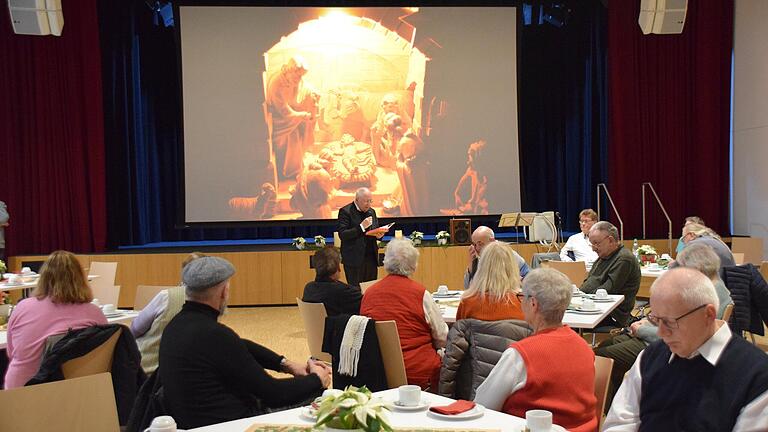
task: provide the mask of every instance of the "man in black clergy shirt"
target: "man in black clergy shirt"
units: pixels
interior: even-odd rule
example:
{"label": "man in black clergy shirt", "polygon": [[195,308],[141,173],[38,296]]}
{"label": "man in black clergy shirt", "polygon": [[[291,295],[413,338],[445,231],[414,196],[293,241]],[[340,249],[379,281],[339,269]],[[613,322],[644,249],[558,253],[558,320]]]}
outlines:
{"label": "man in black clergy shirt", "polygon": [[338,230],[341,241],[341,249],[342,261],[348,285],[358,285],[363,282],[377,279],[378,252],[377,239],[381,238],[388,230],[388,226],[379,227],[375,210],[371,206],[373,202],[372,195],[369,189],[363,187],[357,190],[353,202],[341,208],[338,213]]}
{"label": "man in black clergy shirt", "polygon": [[[164,400],[169,414],[173,416],[180,428],[189,429],[261,414],[270,410],[299,404],[318,396],[330,383],[330,369],[321,362],[310,360],[305,364],[289,360],[256,343],[241,338],[232,330],[216,321],[225,309],[229,294],[229,280],[236,271],[227,260],[216,257],[203,257],[192,261],[183,269],[182,276],[187,300],[180,313],[173,318],[164,331],[159,352],[159,372],[164,391]],[[294,378],[278,379],[268,374],[264,368],[291,374]]]}

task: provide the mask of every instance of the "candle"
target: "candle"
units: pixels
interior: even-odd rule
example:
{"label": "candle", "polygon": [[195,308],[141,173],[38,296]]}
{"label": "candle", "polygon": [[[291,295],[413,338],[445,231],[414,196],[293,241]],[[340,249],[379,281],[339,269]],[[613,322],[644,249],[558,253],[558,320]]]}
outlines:
{"label": "candle", "polygon": [[333,234],[334,242],[334,246],[337,247],[341,247],[341,242],[340,237],[338,232],[334,232]]}
{"label": "candle", "polygon": [[399,239],[403,238],[403,234],[402,230],[395,230],[395,238]]}

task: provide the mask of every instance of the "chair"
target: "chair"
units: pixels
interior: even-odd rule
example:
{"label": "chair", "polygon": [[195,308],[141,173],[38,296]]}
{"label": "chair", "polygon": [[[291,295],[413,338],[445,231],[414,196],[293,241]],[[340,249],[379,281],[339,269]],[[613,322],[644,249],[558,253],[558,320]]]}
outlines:
{"label": "chair", "polygon": [[99,299],[100,304],[104,305],[109,304],[113,304],[117,307],[118,306],[120,291],[120,286],[109,285],[105,285],[101,283],[95,282],[99,279],[94,279],[96,280],[90,282],[90,284],[94,299]]}
{"label": "chair", "polygon": [[146,307],[147,304],[160,292],[167,289],[175,288],[171,286],[162,286],[142,285],[138,285],[136,290],[136,294],[134,302],[134,310],[140,310]]}
{"label": "chair", "polygon": [[91,262],[88,275],[96,275],[100,276],[96,280],[103,280],[107,282],[107,284],[111,286],[115,284],[116,273],[118,262]]}
{"label": "chair", "polygon": [[8,390],[0,391],[0,431],[40,431],[55,430],[59,432],[99,431],[115,432],[120,430],[111,376],[109,372],[85,377],[29,386]]}
{"label": "chair", "polygon": [[531,261],[531,268],[534,269],[540,267],[544,262],[553,261],[560,261],[561,259],[559,253],[555,252],[548,252],[544,253],[533,253]]}
{"label": "chair", "polygon": [[761,264],[760,268],[760,272],[762,275],[764,279],[768,280],[768,261],[763,261]]}
{"label": "chair", "polygon": [[739,253],[744,253],[744,259],[742,263],[736,263],[739,265],[745,263],[750,263],[758,266],[763,260],[763,244],[764,246],[763,238],[759,237],[733,237],[731,243],[731,249],[734,254]]}
{"label": "chair", "polygon": [[541,262],[542,267],[552,268],[561,272],[569,278],[572,284],[579,286],[582,284],[587,274],[585,262],[579,261],[574,262],[554,261]]}
{"label": "chair", "polygon": [[367,289],[371,286],[380,281],[380,279],[376,280],[364,282],[361,282],[360,285],[361,293],[363,293],[364,294]]}
{"label": "chair", "polygon": [[734,263],[737,265],[743,265],[745,262],[745,254],[743,253],[732,253],[734,259]]}
{"label": "chair", "polygon": [[397,326],[395,321],[380,321],[376,322],[376,330],[387,380],[388,388],[398,388],[399,386],[408,384],[404,361]]}
{"label": "chair", "polygon": [[332,362],[331,355],[322,351],[322,345],[324,334],[325,320],[327,313],[324,304],[320,303],[311,303],[305,302],[298,298],[296,298],[297,303],[301,317],[304,324],[310,354],[317,359],[330,363]]}
{"label": "chair", "polygon": [[594,390],[597,401],[596,406],[596,414],[598,421],[598,429],[599,431],[602,425],[603,412],[608,390],[611,374],[613,368],[614,360],[610,358],[598,356],[595,356],[595,369]]}
{"label": "chair", "polygon": [[734,305],[733,303],[729,303],[725,308],[721,319],[726,322],[728,322],[731,316],[733,311]]}
{"label": "chair", "polygon": [[111,371],[114,352],[117,342],[123,330],[119,329],[109,338],[102,344],[83,356],[75,358],[63,363],[61,367],[65,379],[76,378],[103,373]]}

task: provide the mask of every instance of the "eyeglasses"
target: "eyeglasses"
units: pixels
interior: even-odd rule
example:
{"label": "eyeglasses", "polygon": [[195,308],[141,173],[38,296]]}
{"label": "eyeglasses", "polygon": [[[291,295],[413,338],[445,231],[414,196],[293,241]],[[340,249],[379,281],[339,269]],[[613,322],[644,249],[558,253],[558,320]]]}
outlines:
{"label": "eyeglasses", "polygon": [[647,316],[648,321],[655,326],[660,327],[660,324],[664,324],[665,327],[669,329],[675,329],[679,328],[679,321],[684,318],[705,307],[708,304],[703,304],[676,318],[665,318],[656,316],[652,313]]}
{"label": "eyeglasses", "polygon": [[600,240],[596,242],[594,241],[590,241],[591,245],[594,246],[600,246],[606,239],[610,237],[611,236],[605,236]]}
{"label": "eyeglasses", "polygon": [[522,303],[527,296],[523,293],[517,293],[515,294],[519,302]]}
{"label": "eyeglasses", "polygon": [[592,220],[579,220],[579,223],[580,225],[584,225],[595,222]]}

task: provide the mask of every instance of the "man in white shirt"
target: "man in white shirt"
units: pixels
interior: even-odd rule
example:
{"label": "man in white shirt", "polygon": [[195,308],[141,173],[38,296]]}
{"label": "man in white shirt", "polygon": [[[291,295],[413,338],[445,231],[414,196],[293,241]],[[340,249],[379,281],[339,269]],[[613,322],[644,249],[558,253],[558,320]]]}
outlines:
{"label": "man in white shirt", "polygon": [[598,215],[593,209],[584,209],[579,214],[579,223],[581,232],[570,236],[560,252],[561,261],[573,262],[574,261],[585,261],[589,267],[598,257],[597,253],[593,249],[588,237],[589,232],[591,228],[598,220]]}
{"label": "man in white shirt", "polygon": [[614,400],[603,429],[610,432],[625,431],[695,430],[700,431],[768,431],[768,356],[741,338],[732,334],[726,322],[716,319],[718,298],[711,280],[698,271],[686,267],[669,270],[652,285],[650,302],[653,312],[647,317],[657,328],[662,340],[652,343],[641,353],[626,377]]}

